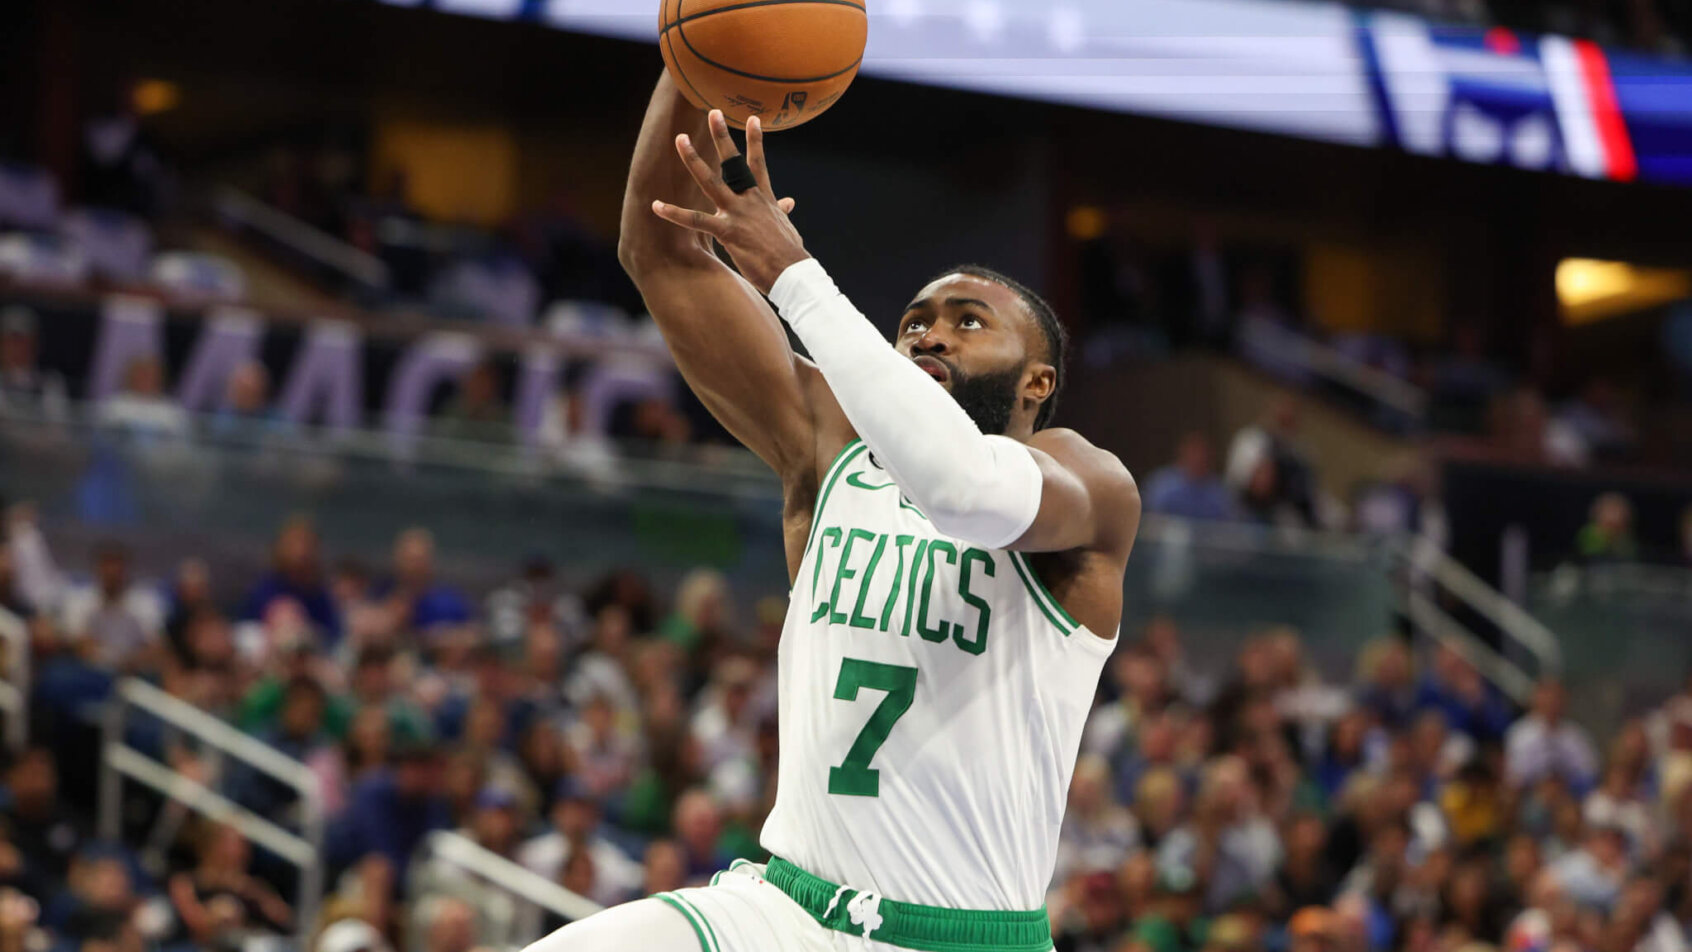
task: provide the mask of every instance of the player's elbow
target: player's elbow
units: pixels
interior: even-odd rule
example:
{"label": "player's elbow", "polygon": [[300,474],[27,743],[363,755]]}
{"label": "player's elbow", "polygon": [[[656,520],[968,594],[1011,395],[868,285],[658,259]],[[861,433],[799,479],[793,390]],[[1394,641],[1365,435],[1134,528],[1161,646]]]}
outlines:
{"label": "player's elbow", "polygon": [[641,274],[650,269],[653,256],[650,241],[629,234],[626,228],[624,234],[620,237],[617,248],[618,260],[625,272],[632,278],[638,280]]}
{"label": "player's elbow", "polygon": [[693,266],[710,256],[703,245],[689,237],[656,234],[645,228],[633,229],[625,227],[618,243],[618,259],[624,270],[637,285],[657,274],[681,266]]}

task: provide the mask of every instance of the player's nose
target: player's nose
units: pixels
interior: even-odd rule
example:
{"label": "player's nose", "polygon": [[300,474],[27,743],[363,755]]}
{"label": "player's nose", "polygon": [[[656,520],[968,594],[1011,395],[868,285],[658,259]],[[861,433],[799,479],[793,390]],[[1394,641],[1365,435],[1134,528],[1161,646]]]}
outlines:
{"label": "player's nose", "polygon": [[948,353],[951,349],[951,343],[940,328],[931,328],[918,339],[912,346],[913,355],[942,355]]}

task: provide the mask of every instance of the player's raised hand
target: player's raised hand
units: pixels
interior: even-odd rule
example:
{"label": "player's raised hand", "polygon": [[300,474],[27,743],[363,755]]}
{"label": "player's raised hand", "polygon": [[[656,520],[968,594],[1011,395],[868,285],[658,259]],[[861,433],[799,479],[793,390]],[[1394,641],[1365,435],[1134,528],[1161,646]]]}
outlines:
{"label": "player's raised hand", "polygon": [[688,135],[677,136],[677,153],[707,198],[717,207],[715,213],[689,209],[659,201],[653,202],[653,212],[670,223],[708,235],[722,244],[744,277],[766,295],[785,268],[809,257],[801,237],[788,216],[794,206],[793,199],[776,199],[770,182],[760,120],[755,116],[748,120],[746,162],[755,183],[738,194],[723,177],[723,163],[741,156],[720,109],[709,114],[709,124],[718,161],[715,166],[705,161]]}

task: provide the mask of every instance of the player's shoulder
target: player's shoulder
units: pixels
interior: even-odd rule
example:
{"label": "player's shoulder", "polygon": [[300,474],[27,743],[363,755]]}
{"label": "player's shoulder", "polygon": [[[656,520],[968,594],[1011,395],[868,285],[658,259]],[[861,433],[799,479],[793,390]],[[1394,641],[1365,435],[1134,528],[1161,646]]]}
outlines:
{"label": "player's shoulder", "polygon": [[1133,475],[1116,454],[1094,444],[1079,432],[1069,428],[1048,428],[1036,432],[1028,441],[1029,445],[1044,452],[1073,469],[1093,482],[1107,484],[1124,491],[1129,491],[1137,496],[1138,488]]}

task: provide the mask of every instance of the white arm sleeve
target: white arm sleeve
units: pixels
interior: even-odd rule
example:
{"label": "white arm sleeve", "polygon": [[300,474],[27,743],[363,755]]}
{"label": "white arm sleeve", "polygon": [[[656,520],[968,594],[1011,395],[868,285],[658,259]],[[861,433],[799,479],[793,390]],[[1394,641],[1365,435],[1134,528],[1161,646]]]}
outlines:
{"label": "white arm sleeve", "polygon": [[821,265],[813,258],[793,264],[778,279],[768,296],[811,355],[855,430],[905,494],[947,535],[989,548],[1004,548],[1023,536],[1038,514],[1043,486],[1041,469],[1026,446],[1005,436],[986,436],[937,381],[895,350],[837,288]]}

